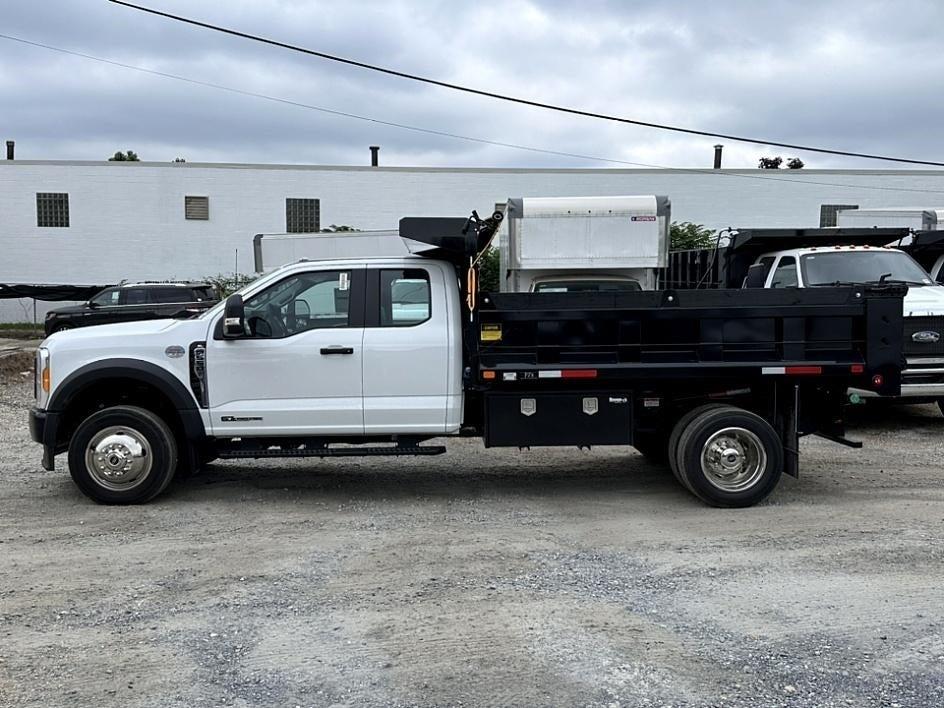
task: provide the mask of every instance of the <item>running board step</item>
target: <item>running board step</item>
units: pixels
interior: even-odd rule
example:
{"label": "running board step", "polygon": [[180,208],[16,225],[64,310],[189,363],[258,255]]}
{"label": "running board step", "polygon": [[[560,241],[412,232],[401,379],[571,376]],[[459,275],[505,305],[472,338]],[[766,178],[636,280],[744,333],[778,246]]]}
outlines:
{"label": "running board step", "polygon": [[273,458],[345,457],[364,456],[440,455],[446,452],[446,446],[414,446],[366,447],[307,447],[242,448],[220,449],[218,455],[222,459]]}

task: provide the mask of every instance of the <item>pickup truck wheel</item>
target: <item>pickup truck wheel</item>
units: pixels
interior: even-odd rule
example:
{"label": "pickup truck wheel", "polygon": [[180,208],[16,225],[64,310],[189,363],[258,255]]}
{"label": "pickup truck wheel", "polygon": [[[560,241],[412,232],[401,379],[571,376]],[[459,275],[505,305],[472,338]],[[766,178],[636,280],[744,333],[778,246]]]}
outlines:
{"label": "pickup truck wheel", "polygon": [[767,421],[751,412],[731,406],[723,406],[703,411],[690,421],[679,439],[676,461],[680,476],[693,493],[709,505],[729,508],[751,506],[766,498],[779,482],[783,466],[783,449],[779,437]]}
{"label": "pickup truck wheel", "polygon": [[667,451],[669,464],[673,474],[682,486],[688,488],[688,484],[680,474],[677,459],[679,441],[684,431],[694,419],[703,413],[709,410],[725,407],[724,404],[716,403],[711,403],[699,406],[691,410],[681,417],[673,428],[668,440]]}
{"label": "pickup truck wheel", "polygon": [[75,327],[74,325],[66,323],[56,326],[52,331],[53,334],[60,332],[74,329]]}
{"label": "pickup truck wheel", "polygon": [[177,446],[172,432],[164,421],[148,410],[130,406],[116,406],[96,412],[81,423],[70,441],[68,457],[71,476],[81,491],[97,502],[105,504],[134,504],[147,502],[164,490],[172,478],[177,464]]}

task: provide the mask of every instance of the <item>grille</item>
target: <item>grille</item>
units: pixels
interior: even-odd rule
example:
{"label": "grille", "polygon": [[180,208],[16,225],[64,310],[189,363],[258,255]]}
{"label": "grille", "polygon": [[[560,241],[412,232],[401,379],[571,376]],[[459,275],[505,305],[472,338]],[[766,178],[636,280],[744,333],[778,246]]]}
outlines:
{"label": "grille", "polygon": [[[911,357],[930,356],[939,356],[944,355],[944,316],[933,316],[929,317],[904,317],[904,334],[903,349],[905,354]],[[936,332],[939,336],[937,342],[927,342],[915,341],[912,336],[919,332]]]}

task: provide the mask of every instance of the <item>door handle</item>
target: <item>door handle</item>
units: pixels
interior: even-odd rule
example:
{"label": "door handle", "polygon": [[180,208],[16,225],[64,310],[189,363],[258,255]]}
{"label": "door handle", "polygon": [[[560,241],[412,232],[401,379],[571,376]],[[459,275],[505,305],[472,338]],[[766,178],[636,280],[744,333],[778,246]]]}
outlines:
{"label": "door handle", "polygon": [[353,347],[342,347],[336,346],[334,347],[325,347],[320,349],[320,353],[323,355],[350,355],[354,353]]}

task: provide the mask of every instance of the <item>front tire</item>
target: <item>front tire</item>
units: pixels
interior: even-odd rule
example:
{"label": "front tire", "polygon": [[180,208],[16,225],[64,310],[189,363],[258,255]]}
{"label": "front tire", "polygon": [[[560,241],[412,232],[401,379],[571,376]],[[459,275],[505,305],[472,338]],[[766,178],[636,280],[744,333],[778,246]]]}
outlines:
{"label": "front tire", "polygon": [[74,329],[75,329],[75,325],[66,323],[55,326],[51,333],[53,334]]}
{"label": "front tire", "polygon": [[70,441],[68,456],[71,476],[81,491],[96,502],[104,504],[137,504],[147,502],[162,492],[172,479],[177,463],[177,445],[170,428],[160,417],[145,409],[132,406],[114,406],[94,413],[81,423]]}
{"label": "front tire", "polygon": [[695,495],[711,506],[727,508],[747,507],[758,503],[768,496],[778,484],[783,472],[783,447],[778,435],[768,422],[756,414],[731,406],[724,406],[704,410],[687,424],[678,441],[676,460],[679,477]]}

